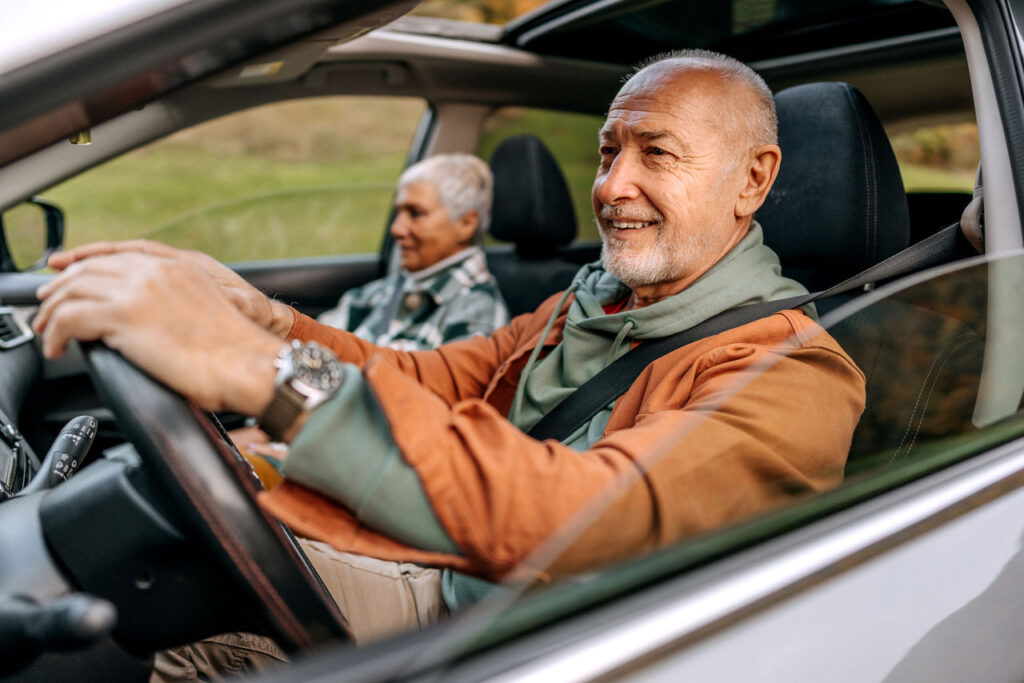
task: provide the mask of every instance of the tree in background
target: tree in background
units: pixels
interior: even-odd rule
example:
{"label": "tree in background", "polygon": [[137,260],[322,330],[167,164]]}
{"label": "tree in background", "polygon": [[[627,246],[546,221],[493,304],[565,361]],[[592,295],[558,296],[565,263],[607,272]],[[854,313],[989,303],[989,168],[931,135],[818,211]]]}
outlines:
{"label": "tree in background", "polygon": [[549,0],[427,0],[411,12],[416,15],[438,17],[493,24],[503,24],[516,17],[526,13],[546,3]]}

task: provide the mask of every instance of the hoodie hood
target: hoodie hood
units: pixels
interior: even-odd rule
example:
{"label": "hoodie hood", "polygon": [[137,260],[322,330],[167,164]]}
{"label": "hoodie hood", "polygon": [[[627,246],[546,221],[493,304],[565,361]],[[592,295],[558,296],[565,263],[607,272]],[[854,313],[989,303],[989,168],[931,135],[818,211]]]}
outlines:
{"label": "hoodie hood", "polygon": [[[525,432],[551,409],[607,365],[629,351],[632,342],[663,337],[688,329],[726,310],[743,305],[804,294],[808,291],[800,284],[781,275],[781,266],[775,253],[763,243],[763,232],[755,221],[747,234],[736,246],[697,280],[681,292],[646,307],[610,314],[604,313],[604,306],[620,302],[630,294],[629,288],[603,269],[599,262],[585,265],[575,277],[570,290],[576,295],[569,309],[560,344],[545,358],[524,367],[510,419]],[[611,405],[565,442],[583,451],[600,437],[611,411]],[[561,311],[559,305],[552,314],[552,321]]]}
{"label": "hoodie hood", "polygon": [[783,277],[777,255],[763,243],[763,233],[759,223],[754,222],[747,234],[731,251],[688,287],[675,295],[643,308],[605,315],[603,307],[620,301],[630,295],[630,289],[610,274],[597,262],[584,266],[574,278],[575,298],[568,315],[568,323],[596,334],[616,334],[626,318],[633,318],[638,325],[629,337],[639,341],[667,336],[690,328],[726,310],[739,306],[804,294],[808,291],[796,281]]}

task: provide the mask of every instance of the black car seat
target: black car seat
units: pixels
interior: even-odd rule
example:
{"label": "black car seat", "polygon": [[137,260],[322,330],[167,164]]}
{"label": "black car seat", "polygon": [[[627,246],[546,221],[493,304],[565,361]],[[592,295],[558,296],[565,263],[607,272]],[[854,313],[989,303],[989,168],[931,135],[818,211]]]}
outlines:
{"label": "black car seat", "polygon": [[510,251],[493,251],[488,254],[488,266],[495,277],[511,314],[516,315],[533,310],[548,296],[567,287],[580,265],[561,256],[560,249],[574,241],[577,231],[576,217],[566,181],[555,159],[541,140],[533,135],[519,135],[504,140],[495,151],[490,162],[494,178],[494,193],[490,233],[494,238],[514,244]]}
{"label": "black car seat", "polygon": [[880,122],[862,94],[846,83],[815,83],[783,90],[775,96],[782,161],[778,179],[756,217],[764,229],[766,243],[778,253],[786,275],[799,280],[812,291],[825,289],[909,246],[910,227],[906,197],[897,161]]}
{"label": "black car seat", "polygon": [[[766,243],[778,253],[785,273],[804,283],[812,291],[824,289],[907,247],[911,231],[906,198],[896,159],[880,123],[861,93],[845,83],[819,83],[794,87],[776,94],[783,162],[778,179],[757,217],[764,229]],[[970,430],[983,342],[976,316],[985,306],[962,301],[948,292],[928,292],[932,283],[873,304],[829,329],[867,376],[867,406],[853,439],[850,464],[873,453],[894,462],[911,455],[915,444]],[[819,302],[818,311],[823,313],[854,297],[850,295]]]}

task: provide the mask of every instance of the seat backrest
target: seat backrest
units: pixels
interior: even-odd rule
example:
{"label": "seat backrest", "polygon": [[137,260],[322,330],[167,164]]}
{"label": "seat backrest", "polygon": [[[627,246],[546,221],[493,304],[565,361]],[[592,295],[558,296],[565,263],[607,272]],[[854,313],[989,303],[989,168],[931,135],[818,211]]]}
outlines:
{"label": "seat backrest", "polygon": [[832,82],[802,85],[784,90],[775,95],[782,160],[779,176],[756,217],[764,229],[766,243],[778,253],[785,274],[800,281],[812,291],[825,289],[903,249],[909,244],[910,226],[905,192],[896,158],[879,120],[864,97],[850,84]]}
{"label": "seat backrest", "polygon": [[[824,289],[909,246],[911,230],[907,199],[896,159],[884,129],[862,94],[845,83],[815,83],[787,89],[776,95],[782,163],[777,181],[757,217],[763,226],[766,243],[778,253],[785,273],[803,282],[812,291]],[[916,444],[969,430],[983,342],[976,322],[965,320],[960,303],[944,311],[941,296],[929,297],[925,286],[898,298],[881,301],[831,327],[829,331],[856,362],[867,378],[865,411],[852,440],[849,471],[858,469],[861,458],[879,453],[885,464],[910,456]],[[850,299],[851,295],[837,301],[826,300],[817,305],[820,313]]]}
{"label": "seat backrest", "polygon": [[494,193],[490,233],[495,239],[513,243],[513,252],[488,253],[488,264],[497,281],[512,315],[534,310],[546,297],[568,286],[580,265],[560,256],[560,249],[574,241],[577,231],[576,215],[566,181],[553,155],[539,138],[531,135],[519,135],[504,140],[495,151],[490,162],[494,178]]}

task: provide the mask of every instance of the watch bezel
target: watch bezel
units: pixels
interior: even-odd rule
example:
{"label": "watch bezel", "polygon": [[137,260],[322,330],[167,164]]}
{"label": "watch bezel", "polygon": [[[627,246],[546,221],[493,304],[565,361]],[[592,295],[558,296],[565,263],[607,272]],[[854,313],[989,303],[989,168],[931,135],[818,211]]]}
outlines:
{"label": "watch bezel", "polygon": [[340,386],[342,378],[342,367],[340,362],[331,351],[313,342],[291,348],[289,355],[290,377],[285,377],[282,381],[291,381],[294,388],[298,390],[305,395],[312,396],[321,393],[333,394]]}

